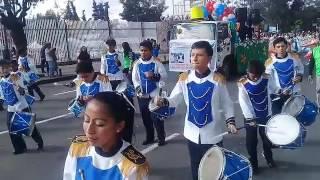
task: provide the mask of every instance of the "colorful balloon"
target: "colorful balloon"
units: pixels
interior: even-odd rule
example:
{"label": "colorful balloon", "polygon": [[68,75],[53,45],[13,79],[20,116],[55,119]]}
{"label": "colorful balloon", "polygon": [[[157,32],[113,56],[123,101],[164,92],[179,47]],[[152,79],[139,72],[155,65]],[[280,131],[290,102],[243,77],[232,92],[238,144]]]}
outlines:
{"label": "colorful balloon", "polygon": [[207,11],[206,7],[203,6],[202,9],[203,13],[205,18],[208,18],[209,14],[208,9]]}

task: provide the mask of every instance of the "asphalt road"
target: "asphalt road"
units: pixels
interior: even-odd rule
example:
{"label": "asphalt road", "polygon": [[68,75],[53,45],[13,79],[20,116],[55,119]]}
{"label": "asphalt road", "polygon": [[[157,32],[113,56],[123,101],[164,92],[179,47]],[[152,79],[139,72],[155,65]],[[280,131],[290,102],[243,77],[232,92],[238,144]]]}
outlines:
{"label": "asphalt road", "polygon": [[[75,135],[82,134],[82,119],[73,118],[67,111],[67,106],[69,102],[76,94],[72,89],[62,86],[65,82],[41,85],[41,88],[47,96],[44,102],[36,102],[33,107],[33,111],[37,113],[37,123],[45,142],[45,152],[37,152],[35,144],[31,138],[26,138],[28,149],[27,153],[20,155],[12,155],[12,148],[6,128],[5,124],[6,118],[6,113],[2,111],[0,115],[0,180],[18,180],[22,179],[27,180],[55,180],[62,179],[63,169],[65,158],[70,144],[71,138]],[[191,180],[191,176],[188,150],[186,145],[186,141],[182,135],[184,122],[185,110],[185,106],[183,103],[178,109],[177,114],[173,117],[167,120],[165,124],[168,141],[167,145],[162,147],[150,146],[141,146],[145,134],[140,114],[136,114],[135,119],[135,130],[134,145],[140,150],[146,153],[147,158],[151,165],[151,173],[149,179],[154,180]],[[320,180],[320,156],[318,155],[320,151],[320,123],[316,121],[308,130],[305,147],[294,150],[286,150],[280,149],[274,150],[274,157],[278,165],[278,169],[269,169],[260,153],[259,154],[259,162],[263,172],[259,175],[252,178],[256,180]],[[245,148],[244,130],[237,135],[226,135],[224,142],[225,148],[247,156]],[[235,83],[228,83],[228,88],[231,98],[233,99],[238,125],[243,123],[239,105],[237,102],[237,88]],[[303,84],[303,94],[311,99],[315,99],[315,86],[309,84],[305,81]],[[170,92],[177,79],[177,73],[170,73],[167,86]],[[258,149],[261,153],[261,142]]]}

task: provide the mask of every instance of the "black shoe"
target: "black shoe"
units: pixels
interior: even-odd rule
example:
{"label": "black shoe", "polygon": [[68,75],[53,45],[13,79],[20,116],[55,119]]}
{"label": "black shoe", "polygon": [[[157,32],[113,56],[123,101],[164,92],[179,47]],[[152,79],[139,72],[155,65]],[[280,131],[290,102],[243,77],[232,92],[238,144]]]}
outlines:
{"label": "black shoe", "polygon": [[23,149],[18,151],[14,151],[13,154],[16,155],[22,154],[26,152],[27,150],[27,148],[25,148]]}
{"label": "black shoe", "polygon": [[268,162],[267,164],[269,168],[276,168],[277,166],[274,161],[270,161],[272,162]]}
{"label": "black shoe", "polygon": [[159,140],[158,145],[159,146],[164,146],[166,144],[165,140]]}
{"label": "black shoe", "polygon": [[45,95],[43,95],[40,97],[40,101],[43,101],[45,99]]}
{"label": "black shoe", "polygon": [[38,151],[43,151],[44,147],[44,145],[42,144],[38,144],[37,152]]}
{"label": "black shoe", "polygon": [[157,141],[153,140],[146,140],[144,141],[143,141],[142,145],[146,145],[155,143]]}
{"label": "black shoe", "polygon": [[260,170],[257,166],[256,168],[251,169],[253,170],[253,175],[257,175],[260,174]]}
{"label": "black shoe", "polygon": [[0,106],[0,111],[4,111],[4,110],[3,106]]}

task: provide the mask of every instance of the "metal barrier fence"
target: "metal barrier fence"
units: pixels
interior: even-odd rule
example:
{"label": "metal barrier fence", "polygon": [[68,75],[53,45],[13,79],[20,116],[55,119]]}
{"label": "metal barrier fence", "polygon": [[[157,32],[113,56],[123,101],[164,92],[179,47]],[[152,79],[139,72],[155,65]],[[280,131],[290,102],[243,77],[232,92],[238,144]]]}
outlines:
{"label": "metal barrier fence", "polygon": [[[36,64],[40,64],[40,51],[44,42],[51,42],[52,46],[57,48],[57,52],[58,62],[64,62],[74,60],[76,59],[82,46],[86,46],[92,58],[99,58],[106,48],[105,42],[109,37],[107,22],[99,20],[97,21],[68,21],[49,19],[37,19],[35,20],[27,20],[27,24],[25,28],[24,27],[28,43],[28,52],[34,59]],[[117,46],[120,51],[122,42],[128,42],[131,46],[133,50],[138,50],[138,46],[141,41],[148,38],[152,38],[160,42],[164,43],[164,49],[165,47],[166,35],[167,27],[160,22],[130,22],[126,23],[121,23],[113,24],[112,29],[113,38],[117,41]],[[14,45],[10,35],[9,30],[5,30],[1,24],[0,27],[0,52],[1,54],[5,48],[6,42],[10,49]],[[5,41],[5,36],[7,37],[7,41]]]}

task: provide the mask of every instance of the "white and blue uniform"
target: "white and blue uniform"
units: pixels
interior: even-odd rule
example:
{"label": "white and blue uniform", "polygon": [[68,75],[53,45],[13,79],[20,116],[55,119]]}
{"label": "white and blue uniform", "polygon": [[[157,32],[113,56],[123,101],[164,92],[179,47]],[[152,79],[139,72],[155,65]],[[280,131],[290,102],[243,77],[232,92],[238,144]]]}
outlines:
{"label": "white and blue uniform", "polygon": [[[250,80],[247,78],[243,78],[239,81],[238,85],[239,91],[239,103],[242,110],[243,114],[246,119],[265,119],[272,114],[271,109],[271,103],[269,91],[269,81],[268,77],[263,75],[258,81],[254,82]],[[261,123],[266,123],[264,122],[258,122]]]}
{"label": "white and blue uniform", "polygon": [[[139,87],[141,88],[141,92],[143,96],[147,96],[154,97],[159,94],[159,82],[164,82],[167,77],[167,73],[162,63],[158,61],[157,61],[153,58],[147,61],[145,61],[140,58],[133,66],[132,77],[133,84],[135,88]],[[156,80],[151,80],[147,78],[146,77],[144,73],[146,72],[153,72],[156,77],[161,77]]]}
{"label": "white and blue uniform", "polygon": [[210,72],[205,78],[199,78],[195,75],[195,71],[193,70],[188,73],[181,74],[179,80],[170,95],[168,99],[170,106],[177,107],[183,98],[187,106],[184,129],[184,136],[189,140],[197,144],[215,144],[222,141],[222,136],[216,137],[218,135],[224,132],[225,124],[220,115],[219,109],[222,109],[227,123],[234,122],[234,114],[233,103],[230,98],[225,82],[222,76],[216,73]]}
{"label": "white and blue uniform", "polygon": [[0,82],[0,90],[5,103],[6,104],[8,105],[7,110],[9,112],[20,112],[25,109],[29,107],[29,106],[24,95],[21,95],[18,91],[18,87],[22,88],[26,90],[26,88],[21,77],[16,73],[12,72],[8,78],[3,77]]}
{"label": "white and blue uniform", "polygon": [[276,58],[276,57],[268,59],[266,62],[266,74],[270,75],[270,82],[271,94],[276,94],[281,90],[293,90],[293,92],[300,92],[301,88],[299,83],[294,85],[293,83],[293,79],[294,79],[296,75],[303,75],[304,71],[304,69],[303,65],[298,57],[294,57],[292,54],[288,54],[288,56],[282,59]]}
{"label": "white and blue uniform", "polygon": [[83,180],[81,179],[90,180],[147,180],[148,171],[149,169],[148,164],[144,156],[140,153],[135,150],[131,145],[124,141],[123,140],[122,145],[118,151],[113,154],[109,155],[102,152],[101,149],[91,146],[86,141],[82,142],[76,142],[74,140],[70,148],[68,155],[66,159],[64,170],[63,180]]}
{"label": "white and blue uniform", "polygon": [[268,139],[265,133],[266,132],[264,127],[259,127],[249,124],[251,123],[266,124],[268,120],[272,113],[271,102],[269,91],[269,80],[266,75],[262,75],[259,80],[255,81],[255,82],[250,80],[246,77],[241,78],[238,83],[239,93],[239,103],[246,121],[244,122],[247,124],[246,131],[246,146],[249,156],[250,161],[254,171],[258,168],[257,146],[258,140],[257,135],[259,131],[263,146],[263,152],[264,156],[268,163],[273,163],[273,154],[271,149],[272,145]]}
{"label": "white and blue uniform", "polygon": [[118,59],[118,55],[116,52],[112,53],[108,52],[108,53],[102,56],[101,59],[101,64],[100,73],[102,74],[106,74],[109,78],[110,81],[121,80],[125,79],[124,78],[122,71],[118,65],[117,63]]}
{"label": "white and blue uniform", "polygon": [[74,80],[80,84],[77,85],[76,94],[77,92],[76,97],[77,98],[80,96],[93,96],[99,93],[99,92],[112,91],[111,85],[107,77],[106,76],[98,75],[94,81],[90,83],[88,83],[78,80]]}
{"label": "white and blue uniform", "polygon": [[[23,77],[28,83],[29,84],[35,83],[36,81],[40,79],[40,78],[37,74],[37,70],[35,65],[31,62],[33,61],[30,57],[26,56],[27,57],[19,57],[18,59],[19,69],[23,70],[21,72],[21,74],[25,77]],[[30,69],[29,71],[25,71],[26,69]]]}

